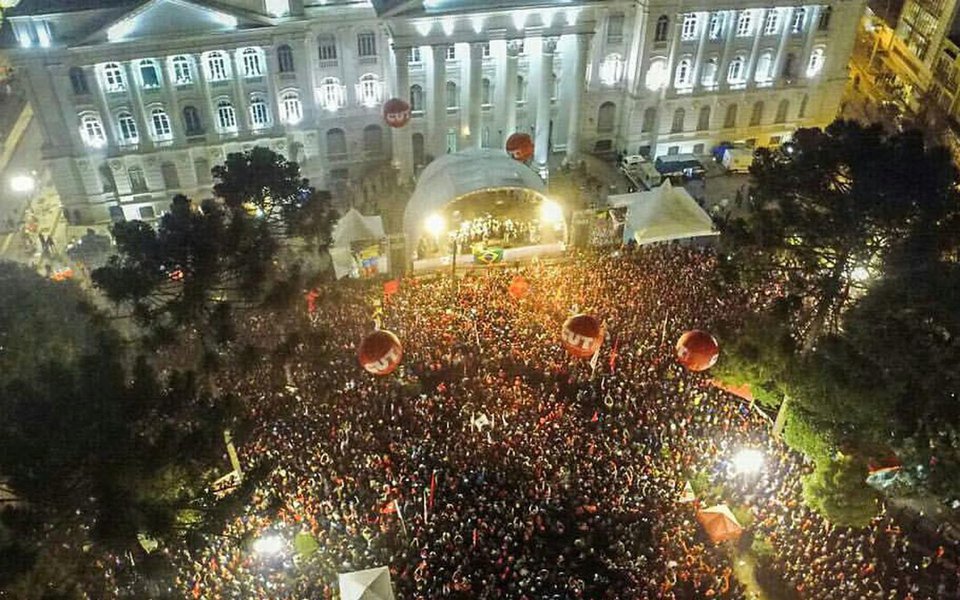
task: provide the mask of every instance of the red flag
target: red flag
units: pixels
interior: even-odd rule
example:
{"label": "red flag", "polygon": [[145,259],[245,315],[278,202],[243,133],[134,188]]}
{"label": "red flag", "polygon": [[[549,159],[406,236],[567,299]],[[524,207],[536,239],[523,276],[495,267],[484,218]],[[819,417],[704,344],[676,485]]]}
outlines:
{"label": "red flag", "polygon": [[429,508],[432,512],[433,509],[436,487],[436,472],[434,471],[431,475],[430,491],[429,496]]}
{"label": "red flag", "polygon": [[388,281],[383,284],[383,288],[385,296],[390,296],[398,292],[400,288],[400,282],[398,279],[394,279]]}
{"label": "red flag", "polygon": [[509,294],[516,300],[518,300],[525,296],[529,290],[530,285],[524,277],[518,274],[511,283],[508,289]]}
{"label": "red flag", "polygon": [[617,337],[612,348],[609,359],[609,365],[611,372],[615,372],[615,367],[616,361],[618,354],[618,348],[619,338]]}
{"label": "red flag", "polygon": [[307,307],[308,312],[312,314],[316,312],[316,301],[319,297],[319,291],[315,288],[308,292],[305,296]]}

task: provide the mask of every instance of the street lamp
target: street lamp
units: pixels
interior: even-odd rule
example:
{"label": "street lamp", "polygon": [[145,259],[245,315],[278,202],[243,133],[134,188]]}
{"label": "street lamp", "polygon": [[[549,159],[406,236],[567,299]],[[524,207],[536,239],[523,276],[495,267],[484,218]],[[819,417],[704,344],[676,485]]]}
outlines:
{"label": "street lamp", "polygon": [[446,223],[444,217],[437,213],[433,213],[426,218],[425,225],[426,229],[437,241],[446,229]]}
{"label": "street lamp", "polygon": [[752,475],[760,472],[763,467],[765,460],[763,453],[760,450],[752,448],[745,448],[738,451],[732,458],[731,463],[734,474]]}
{"label": "street lamp", "polygon": [[32,176],[24,174],[12,176],[9,181],[10,190],[16,193],[28,193],[33,191],[36,183],[34,178]]}

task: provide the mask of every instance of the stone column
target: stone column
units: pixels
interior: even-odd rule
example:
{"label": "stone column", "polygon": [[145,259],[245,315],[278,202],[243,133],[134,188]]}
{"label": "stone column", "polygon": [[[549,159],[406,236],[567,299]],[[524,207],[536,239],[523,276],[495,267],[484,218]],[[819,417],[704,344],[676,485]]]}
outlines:
{"label": "stone column", "polygon": [[470,44],[468,83],[469,94],[468,105],[468,128],[469,132],[468,147],[473,148],[480,148],[482,140],[481,123],[481,116],[482,102],[481,91],[483,48],[483,43],[475,42]]}
{"label": "stone column", "polygon": [[539,73],[536,113],[535,140],[535,162],[542,176],[546,176],[549,155],[551,102],[552,91],[550,86],[553,72],[554,55],[558,40],[554,37],[543,37],[541,40],[539,58]]}
{"label": "stone column", "polygon": [[431,69],[430,88],[428,94],[429,104],[428,119],[430,138],[427,147],[429,152],[436,158],[446,153],[447,114],[446,109],[446,45],[432,45],[431,50]]}
{"label": "stone column", "polygon": [[782,77],[782,70],[786,55],[788,54],[787,49],[789,43],[791,26],[792,25],[791,12],[787,9],[780,9],[780,24],[782,28],[780,39],[772,71],[772,79],[776,81]]}
{"label": "stone column", "polygon": [[766,17],[770,10],[776,9],[761,9],[759,12],[760,17],[755,30],[753,43],[748,61],[745,81],[749,87],[755,87],[755,75],[758,58],[759,47],[766,21]]}
{"label": "stone column", "polygon": [[728,89],[727,74],[733,42],[736,36],[736,31],[737,23],[740,11],[731,10],[726,12],[725,27],[726,25],[726,37],[720,63],[718,67],[717,77],[718,89],[724,91]]}
{"label": "stone column", "polygon": [[711,13],[701,13],[706,15],[699,32],[700,37],[692,73],[692,86],[695,92],[702,87],[701,80],[702,75],[703,59],[705,49],[709,36],[709,28]]}
{"label": "stone column", "polygon": [[565,163],[575,165],[579,159],[580,126],[581,107],[585,68],[588,56],[589,44],[588,34],[575,34],[575,51],[569,60],[564,60],[564,79],[573,82],[573,94],[571,98],[569,112],[568,133],[567,137]]}
{"label": "stone column", "polygon": [[[413,176],[412,137],[411,128],[413,124],[409,123],[405,126],[398,129],[391,128],[393,164],[399,171],[401,180],[405,181]],[[400,48],[394,47],[393,52],[396,70],[394,96],[408,102],[410,97],[409,70],[410,48]]]}
{"label": "stone column", "polygon": [[803,53],[799,58],[800,63],[798,66],[798,77],[807,78],[807,70],[811,53],[813,49],[814,43],[817,33],[817,29],[821,7],[817,6],[808,6],[805,27],[805,40]]}
{"label": "stone column", "polygon": [[519,42],[515,40],[507,41],[505,71],[505,86],[504,84],[505,102],[503,107],[504,115],[504,124],[503,141],[516,131],[517,123],[516,110],[517,112],[517,83],[518,61],[520,49]]}

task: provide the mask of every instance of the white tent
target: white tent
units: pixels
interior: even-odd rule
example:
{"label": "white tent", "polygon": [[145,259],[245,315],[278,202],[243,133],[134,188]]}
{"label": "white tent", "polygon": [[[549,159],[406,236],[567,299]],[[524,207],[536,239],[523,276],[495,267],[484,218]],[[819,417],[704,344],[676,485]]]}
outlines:
{"label": "white tent", "polygon": [[339,574],[338,578],[341,600],[394,600],[394,596],[388,567],[377,567],[370,569]]}
{"label": "white tent", "polygon": [[679,239],[719,235],[710,217],[682,187],[673,187],[668,178],[660,187],[647,191],[621,195],[609,196],[608,201],[612,207],[627,207],[627,213],[623,236],[624,242],[635,240],[639,245]]}
{"label": "white tent", "polygon": [[381,216],[365,216],[352,207],[345,215],[339,219],[332,235],[332,247],[347,248],[354,242],[359,241],[380,241],[385,235]]}

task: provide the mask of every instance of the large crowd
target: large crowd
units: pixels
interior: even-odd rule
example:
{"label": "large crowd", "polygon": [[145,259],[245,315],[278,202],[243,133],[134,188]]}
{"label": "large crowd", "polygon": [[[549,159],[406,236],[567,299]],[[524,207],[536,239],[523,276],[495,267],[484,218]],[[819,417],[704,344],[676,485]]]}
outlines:
{"label": "large crowd", "polygon": [[[753,593],[737,579],[738,555],[754,537],[769,540],[781,580],[802,599],[956,599],[959,572],[944,559],[913,546],[886,513],[865,529],[834,528],[800,503],[800,479],[809,467],[771,437],[769,420],[744,401],[713,386],[708,375],[687,372],[674,361],[673,345],[683,330],[712,329],[737,319],[769,292],[762,288],[749,293],[718,285],[716,258],[709,249],[662,246],[607,254],[584,255],[559,262],[470,272],[455,281],[447,277],[407,279],[388,297],[368,283],[346,283],[323,291],[312,314],[285,321],[257,319],[245,333],[262,341],[302,326],[299,343],[282,366],[272,363],[223,377],[222,388],[246,399],[259,425],[239,451],[245,470],[265,464],[271,471],[242,515],[198,553],[180,555],[178,583],[188,598],[261,599],[338,598],[337,574],[386,565],[397,599],[746,599]],[[378,324],[396,333],[404,345],[403,365],[389,377],[376,378],[360,369],[356,356],[358,341]],[[607,336],[596,361],[570,358],[560,343],[561,322],[574,312],[590,312],[603,321]],[[712,543],[696,519],[696,507],[723,501],[735,508],[747,531],[739,545]],[[767,468],[752,477],[730,475],[730,458],[742,447],[763,450]],[[688,481],[699,481],[698,502],[681,502]],[[525,295],[507,293],[517,275],[530,283]],[[258,552],[256,540],[280,540],[280,547]]]}

